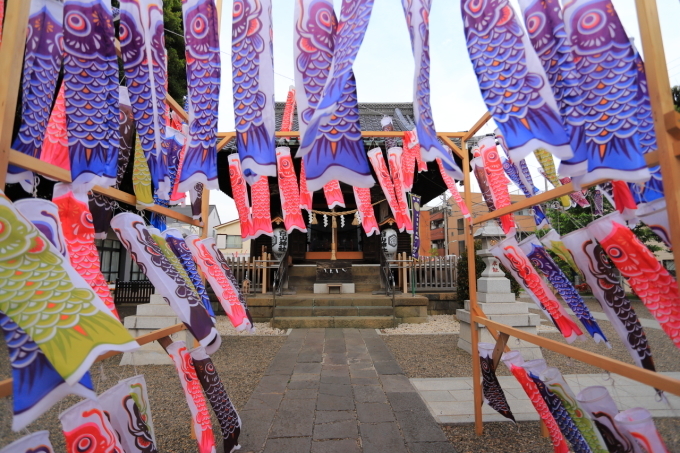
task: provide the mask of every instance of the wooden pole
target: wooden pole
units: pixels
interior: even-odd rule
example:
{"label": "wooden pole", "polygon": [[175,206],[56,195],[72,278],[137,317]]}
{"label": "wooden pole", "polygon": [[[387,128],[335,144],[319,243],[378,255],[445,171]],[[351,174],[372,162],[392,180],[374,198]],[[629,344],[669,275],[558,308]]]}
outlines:
{"label": "wooden pole", "polygon": [[677,158],[680,154],[680,139],[677,135],[673,138],[672,131],[678,131],[680,114],[675,111],[672,99],[656,1],[652,0],[636,0],[637,14],[645,60],[645,67],[658,146],[659,160],[661,164],[668,217],[670,221],[671,242],[676,245],[673,249],[674,258],[676,263],[680,263],[680,220],[680,163]]}
{"label": "wooden pole", "polygon": [[7,3],[4,25],[3,40],[0,49],[0,60],[4,69],[3,75],[0,79],[0,189],[4,190],[11,146],[15,116],[22,71],[28,19],[31,1],[14,0]]}
{"label": "wooden pole", "polygon": [[337,245],[337,227],[336,216],[330,216],[332,217],[331,224],[332,229],[331,240],[332,238],[331,247],[331,260],[335,260],[337,259],[336,255]]}
{"label": "wooden pole", "polygon": [[[481,371],[480,359],[478,352],[478,344],[479,340],[477,326],[473,316],[471,316],[470,324],[471,334],[471,348],[472,364],[475,431],[478,436],[483,435],[482,408]],[[470,308],[472,314],[478,309],[476,294],[475,246],[474,245],[473,226],[471,222],[466,222],[466,228],[465,239],[467,252]],[[464,140],[461,140],[461,146],[463,153],[463,163],[465,202],[470,210],[473,206],[470,181],[470,169],[469,154]]]}

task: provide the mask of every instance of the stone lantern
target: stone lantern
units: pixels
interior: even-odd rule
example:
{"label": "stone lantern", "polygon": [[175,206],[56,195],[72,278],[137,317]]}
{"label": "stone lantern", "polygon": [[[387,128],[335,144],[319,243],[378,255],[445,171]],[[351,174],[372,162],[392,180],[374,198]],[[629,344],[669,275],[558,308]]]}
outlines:
{"label": "stone lantern", "polygon": [[[483,259],[485,268],[477,282],[477,301],[479,306],[488,318],[526,332],[536,334],[536,326],[540,324],[540,315],[529,312],[529,304],[522,302],[516,301],[515,296],[511,291],[510,281],[501,269],[500,262],[488,251],[506,236],[496,220],[489,220],[473,234],[475,238],[481,240],[482,248],[475,253]],[[455,314],[460,323],[460,332],[458,342],[458,347],[471,353],[470,300],[464,303],[464,309],[458,309]],[[511,339],[510,347],[521,351],[525,360],[529,360],[542,357],[540,348],[527,342]],[[479,342],[496,342],[485,326],[477,325]]]}

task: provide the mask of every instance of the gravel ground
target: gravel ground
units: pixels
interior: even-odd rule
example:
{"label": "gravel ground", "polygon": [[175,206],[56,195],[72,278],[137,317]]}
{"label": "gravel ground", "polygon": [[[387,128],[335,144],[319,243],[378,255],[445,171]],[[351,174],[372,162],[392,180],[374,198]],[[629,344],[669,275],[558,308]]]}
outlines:
{"label": "gravel ground", "polygon": [[[167,453],[195,453],[197,448],[195,440],[190,437],[191,423],[190,413],[174,366],[118,366],[120,355],[94,365],[91,369],[92,376],[97,392],[101,393],[113,385],[119,380],[139,374],[144,374],[147,385],[158,447],[159,451]],[[211,357],[231,399],[237,409],[244,407],[272,359],[286,340],[284,336],[267,337],[259,336],[239,336],[224,337],[222,347]],[[66,451],[58,414],[81,399],[77,397],[68,397],[56,405],[49,411],[28,427],[31,432],[45,429],[50,431],[50,439],[57,453]],[[0,402],[0,448],[28,433],[15,433],[11,431],[11,398],[3,398],[4,402]],[[11,376],[4,341],[0,341],[0,380]],[[213,428],[216,440],[221,439],[219,426],[213,414]]]}

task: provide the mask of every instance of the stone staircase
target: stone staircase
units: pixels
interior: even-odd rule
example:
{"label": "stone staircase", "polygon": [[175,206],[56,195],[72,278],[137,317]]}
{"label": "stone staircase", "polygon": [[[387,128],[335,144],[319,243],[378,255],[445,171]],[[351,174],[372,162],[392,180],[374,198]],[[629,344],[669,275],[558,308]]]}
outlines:
{"label": "stone staircase", "polygon": [[[354,265],[352,268],[352,275],[356,293],[370,293],[381,290],[380,265]],[[293,265],[289,271],[289,275],[288,288],[298,293],[313,293],[313,285],[316,279],[316,265]]]}

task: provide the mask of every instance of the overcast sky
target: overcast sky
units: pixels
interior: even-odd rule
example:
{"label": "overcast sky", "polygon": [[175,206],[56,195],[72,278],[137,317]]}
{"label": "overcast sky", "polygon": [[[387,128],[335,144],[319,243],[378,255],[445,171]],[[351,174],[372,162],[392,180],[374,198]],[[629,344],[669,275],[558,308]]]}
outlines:
{"label": "overcast sky", "polygon": [[[439,131],[467,131],[486,110],[467,52],[458,0],[433,0],[430,19],[431,77],[432,108],[436,127]],[[414,62],[400,0],[376,0],[367,32],[354,66],[359,102],[412,102]],[[293,50],[294,0],[273,0],[275,95],[276,101],[285,101],[289,86],[293,84]],[[222,74],[219,120],[219,131],[234,131],[234,122],[231,83],[231,37],[231,0],[224,0],[221,28]],[[680,85],[680,28],[677,23],[680,16],[680,0],[657,0],[659,10],[667,64],[672,85]],[[640,42],[634,0],[612,0],[629,36]],[[237,213],[233,201],[220,191],[212,191],[210,203],[217,205],[222,223],[237,218]],[[538,163],[532,158],[527,160],[539,188],[544,189],[543,177],[538,176]],[[492,120],[480,133],[490,133],[496,128]],[[520,11],[516,0],[510,0],[516,11]],[[333,0],[338,12],[342,0]]]}

